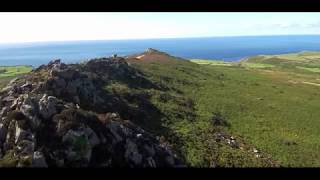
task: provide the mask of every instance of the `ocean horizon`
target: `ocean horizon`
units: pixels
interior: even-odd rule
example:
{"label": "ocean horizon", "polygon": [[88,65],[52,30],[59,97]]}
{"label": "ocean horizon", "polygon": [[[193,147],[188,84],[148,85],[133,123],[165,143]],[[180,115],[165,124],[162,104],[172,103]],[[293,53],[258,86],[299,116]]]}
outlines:
{"label": "ocean horizon", "polygon": [[219,37],[182,38],[153,39],[117,40],[92,40],[76,41],[54,42],[15,43],[5,44],[0,44],[0,66],[23,65],[31,65],[35,67],[40,65],[45,64],[54,59],[60,59],[66,63],[75,63],[93,58],[106,57],[116,54],[120,56],[124,56],[143,52],[146,48],[152,48],[166,52],[172,55],[187,59],[205,59],[214,60],[235,61],[252,56],[259,55],[266,55],[292,53],[304,51],[320,51],[320,35],[270,35],[266,36],[241,36]]}

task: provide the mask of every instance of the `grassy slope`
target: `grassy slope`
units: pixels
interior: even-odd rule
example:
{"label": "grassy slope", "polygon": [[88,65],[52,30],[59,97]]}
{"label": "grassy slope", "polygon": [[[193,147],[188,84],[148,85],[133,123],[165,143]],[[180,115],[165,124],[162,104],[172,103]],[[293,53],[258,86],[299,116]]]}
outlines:
{"label": "grassy slope", "polygon": [[[193,166],[218,166],[231,167],[235,166],[240,167],[270,166],[267,162],[256,157],[250,152],[244,150],[236,149],[222,143],[216,143],[213,139],[213,133],[221,128],[212,125],[212,113],[223,110],[220,106],[233,106],[229,98],[225,99],[230,102],[218,102],[216,96],[220,96],[220,98],[227,97],[223,90],[225,82],[230,77],[226,76],[222,76],[221,70],[214,70],[215,66],[201,66],[188,61],[180,61],[172,60],[170,63],[157,61],[133,64],[143,71],[153,82],[162,83],[170,88],[166,93],[172,97],[168,101],[162,102],[156,93],[153,97],[153,102],[166,116],[163,120],[162,124],[174,132],[181,142],[175,146],[181,150],[187,161]],[[180,97],[193,100],[195,103],[193,108],[180,104],[174,97]],[[226,110],[223,114],[229,118],[232,118]],[[196,117],[192,118],[188,113],[196,113]],[[228,128],[221,127],[224,131]],[[231,91],[236,91],[233,87]]]}
{"label": "grassy slope", "polygon": [[301,69],[301,67],[317,67],[320,63],[320,53],[306,53],[302,54],[279,55],[276,60],[273,56],[260,56],[251,58],[237,66],[225,67],[227,66],[201,66],[202,71],[224,74],[220,80],[209,78],[207,82],[203,83],[203,87],[195,94],[198,104],[199,113],[205,118],[209,116],[208,112],[218,109],[222,110],[232,125],[229,131],[242,136],[248,141],[267,153],[271,154],[273,158],[281,162],[282,166],[320,166],[320,142],[319,138],[320,134],[319,112],[320,104],[320,88],[318,85],[320,78],[320,74],[315,71]]}
{"label": "grassy slope", "polygon": [[293,84],[289,83],[284,79],[279,78],[275,75],[261,74],[236,67],[229,68],[215,67],[207,67],[226,75],[225,79],[220,81],[211,80],[211,82],[206,83],[200,92],[196,94],[199,104],[200,110],[200,114],[207,116],[206,112],[210,112],[217,108],[222,110],[232,124],[230,132],[244,136],[246,140],[255,145],[260,149],[270,154],[276,159],[280,161],[286,166],[320,166],[320,158],[319,153],[320,143],[319,139],[320,131],[319,117],[320,99],[319,87],[301,84]]}
{"label": "grassy slope", "polygon": [[[196,166],[208,166],[214,161],[219,166],[269,166],[265,162],[253,157],[249,152],[239,150],[215,143],[211,135],[216,127],[211,125],[212,112],[220,112],[231,124],[231,128],[222,128],[228,132],[256,147],[265,153],[270,155],[283,166],[320,166],[320,139],[320,126],[319,122],[320,94],[318,83],[320,83],[320,74],[315,71],[306,70],[301,68],[318,67],[317,53],[304,53],[304,55],[298,54],[283,55],[275,57],[258,56],[240,63],[228,63],[203,61],[196,61],[199,65],[188,62],[175,61],[169,64],[155,61],[151,63],[140,63],[135,66],[141,69],[155,82],[161,82],[172,88],[181,90],[180,95],[192,99],[195,103],[194,110],[197,116],[192,122],[187,118],[174,116],[179,106],[174,102],[162,103],[155,97],[153,103],[166,114],[171,115],[163,124],[175,132],[182,139],[181,150],[189,163]],[[169,94],[179,95],[175,91],[171,90]]]}

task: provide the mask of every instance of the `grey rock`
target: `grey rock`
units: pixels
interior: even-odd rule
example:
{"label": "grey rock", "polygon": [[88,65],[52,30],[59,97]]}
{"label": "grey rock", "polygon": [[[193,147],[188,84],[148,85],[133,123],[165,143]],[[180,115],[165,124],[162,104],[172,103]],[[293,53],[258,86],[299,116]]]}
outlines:
{"label": "grey rock", "polygon": [[21,88],[19,87],[15,84],[11,86],[13,87],[11,88],[10,89],[8,93],[9,95],[13,95],[17,93],[21,93]]}
{"label": "grey rock", "polygon": [[84,132],[85,134],[88,138],[89,144],[90,142],[91,147],[93,147],[99,144],[100,144],[100,140],[97,135],[91,128],[87,127],[88,128],[85,128]]}
{"label": "grey rock", "polygon": [[38,167],[45,168],[49,166],[47,164],[45,158],[42,152],[38,151],[35,151],[33,154],[32,163],[32,167]]}
{"label": "grey rock", "polygon": [[0,158],[4,157],[3,156],[2,148],[0,148]]}
{"label": "grey rock", "polygon": [[15,144],[17,144],[21,141],[23,140],[27,140],[34,141],[34,135],[30,132],[22,129],[17,125],[16,124],[15,137]]}
{"label": "grey rock", "polygon": [[32,156],[30,155],[22,155],[19,157],[19,161],[17,165],[15,166],[18,168],[27,167],[31,164],[28,163],[32,163]]}
{"label": "grey rock", "polygon": [[37,129],[40,125],[42,121],[41,119],[36,116],[32,116],[34,117],[31,117],[31,119],[29,119],[30,124],[33,129]]}
{"label": "grey rock", "polygon": [[130,136],[128,137],[132,136],[133,133],[132,130],[119,123],[119,131],[125,136]]}
{"label": "grey rock", "polygon": [[1,89],[1,93],[7,92],[11,90],[13,88],[11,84],[10,86],[8,83],[8,85]]}
{"label": "grey rock", "polygon": [[11,85],[15,83],[19,78],[16,78],[12,79],[9,83],[9,85]]}
{"label": "grey rock", "polygon": [[63,136],[62,141],[65,142],[74,142],[76,139],[77,138],[81,136],[82,135],[84,134],[82,133],[77,131],[71,130],[70,130]]}
{"label": "grey rock", "polygon": [[28,91],[32,89],[32,83],[28,81],[26,83],[21,86],[21,89],[24,91]]}
{"label": "grey rock", "polygon": [[147,145],[145,145],[144,148],[147,152],[149,156],[154,156],[156,152],[155,151],[154,147]]}
{"label": "grey rock", "polygon": [[88,148],[84,157],[88,163],[89,161],[90,163],[90,160],[92,156],[92,148]]}
{"label": "grey rock", "polygon": [[55,84],[59,87],[57,88],[65,88],[66,84],[65,80],[60,78],[58,78],[55,80]]}
{"label": "grey rock", "polygon": [[37,116],[39,112],[39,101],[37,97],[32,97],[27,94],[23,96],[23,101],[22,103],[18,103],[20,107],[19,108],[20,112],[24,114],[30,121],[30,125],[34,128],[38,128],[41,123],[41,119]]}
{"label": "grey rock", "polygon": [[69,69],[63,70],[59,69],[57,72],[57,76],[58,76],[66,80],[69,80],[73,79],[73,78],[77,72],[73,70]]}
{"label": "grey rock", "polygon": [[121,135],[120,136],[118,132],[119,130],[119,125],[121,125],[117,123],[119,122],[111,122],[106,124],[106,128],[108,128],[113,136],[114,138],[114,144],[121,142],[123,139]]}
{"label": "grey rock", "polygon": [[76,107],[74,103],[66,103],[68,104],[64,104],[64,107],[68,109],[75,109]]}
{"label": "grey rock", "polygon": [[95,104],[102,104],[104,101],[105,100],[101,98],[101,97],[94,94],[93,93],[92,103]]}
{"label": "grey rock", "polygon": [[20,111],[26,116],[31,119],[30,116],[31,118],[34,114],[35,108],[35,104],[32,99],[28,94],[27,94],[23,96],[23,100],[24,99],[22,104],[20,108]]}
{"label": "grey rock", "polygon": [[6,116],[9,109],[6,105],[5,107],[2,108],[0,112],[0,117],[2,117]]}
{"label": "grey rock", "polygon": [[[178,162],[175,156],[166,149],[160,148],[162,144],[153,139],[152,135],[127,120],[123,120],[117,113],[108,113],[108,106],[119,101],[116,97],[106,100],[101,87],[94,82],[107,82],[124,73],[130,78],[134,76],[125,62],[120,62],[121,58],[114,59],[102,58],[87,63],[83,65],[66,65],[57,60],[34,70],[29,76],[13,83],[1,94],[0,129],[0,157],[9,150],[13,150],[14,154],[19,160],[19,167],[27,166],[30,157],[31,167],[48,167],[46,160],[50,160],[50,165],[61,167],[68,165],[73,166],[88,166],[90,162],[97,163],[102,166],[111,166],[118,163],[132,167],[147,167],[170,166]],[[20,111],[26,118],[16,120],[7,118],[7,114],[13,111]],[[40,127],[50,129],[39,129],[41,122],[46,126]],[[93,151],[93,147],[99,146],[99,151]],[[99,163],[90,157],[99,157]],[[41,73],[46,77],[38,78]],[[101,106],[98,113],[95,108]],[[102,122],[93,122],[96,118]],[[44,136],[36,139],[35,135]],[[123,159],[123,162],[112,162]],[[41,140],[41,144],[37,144],[37,140]],[[100,119],[100,112],[104,117]],[[41,152],[37,148],[46,150]],[[122,157],[117,160],[113,157]],[[49,146],[53,144],[58,146]]]}
{"label": "grey rock", "polygon": [[71,82],[69,82],[66,87],[65,91],[69,94],[71,95],[75,95],[77,92],[77,87]]}
{"label": "grey rock", "polygon": [[126,148],[125,154],[125,158],[133,162],[135,166],[136,165],[140,165],[142,161],[142,156],[138,151],[137,145],[133,142],[131,140],[127,139],[126,141],[125,150]]}
{"label": "grey rock", "polygon": [[10,109],[16,109],[16,108],[21,106],[23,102],[24,98],[24,95],[20,95],[19,97],[15,99],[10,107]]}
{"label": "grey rock", "polygon": [[48,66],[61,65],[61,59],[53,59],[55,60],[51,60],[48,64]]}
{"label": "grey rock", "polygon": [[173,166],[175,163],[175,161],[173,157],[171,156],[167,156],[165,159],[167,163],[171,166]]}
{"label": "grey rock", "polygon": [[56,163],[58,167],[63,167],[64,165],[64,159],[59,159],[55,161],[57,162]]}
{"label": "grey rock", "polygon": [[5,127],[3,123],[0,123],[0,147],[2,142],[3,143],[5,141],[7,132],[7,128]]}
{"label": "grey rock", "polygon": [[148,166],[154,168],[156,168],[156,166],[157,168],[156,163],[152,157],[148,157],[147,160]]}
{"label": "grey rock", "polygon": [[51,116],[57,113],[56,107],[58,102],[58,100],[53,96],[47,96],[45,93],[41,99],[40,98],[39,105],[39,113],[41,114],[43,118],[47,119],[51,117],[53,117]]}
{"label": "grey rock", "polygon": [[8,86],[6,86],[3,88],[2,88],[1,92],[7,92],[13,89],[16,81],[19,79],[17,78],[15,78],[11,80],[7,85]]}
{"label": "grey rock", "polygon": [[16,144],[27,136],[27,132],[19,127],[20,126],[16,126],[15,135],[15,144]]}
{"label": "grey rock", "polygon": [[108,142],[107,141],[106,137],[100,132],[99,135],[99,139],[101,144]]}
{"label": "grey rock", "polygon": [[[72,130],[69,130],[63,137],[63,142],[64,142],[72,144],[69,149],[68,148],[66,152],[68,159],[68,160],[72,161],[81,158],[79,159],[84,159],[88,161],[86,162],[89,162],[91,158],[92,148],[90,145],[88,138],[86,135],[84,130],[80,130],[76,131]],[[86,149],[80,149],[82,150],[76,149],[72,146],[77,140],[77,139],[81,137],[85,138],[87,144],[86,147],[85,145]],[[79,152],[76,151],[81,151],[81,153]]]}
{"label": "grey rock", "polygon": [[116,113],[111,113],[110,116],[110,118],[114,118],[112,119],[118,118],[118,114]]}
{"label": "grey rock", "polygon": [[66,152],[66,159],[70,161],[72,161],[76,159],[77,157],[77,153],[75,151],[69,150],[67,151]]}
{"label": "grey rock", "polygon": [[11,102],[15,100],[16,98],[13,96],[10,95],[5,97],[1,100],[7,102]]}
{"label": "grey rock", "polygon": [[27,140],[22,140],[22,142],[21,140],[17,146],[18,152],[21,155],[32,155],[34,151],[35,147],[35,143],[33,141]]}
{"label": "grey rock", "polygon": [[80,100],[79,96],[73,96],[73,98],[72,98],[74,103],[79,104],[80,104]]}

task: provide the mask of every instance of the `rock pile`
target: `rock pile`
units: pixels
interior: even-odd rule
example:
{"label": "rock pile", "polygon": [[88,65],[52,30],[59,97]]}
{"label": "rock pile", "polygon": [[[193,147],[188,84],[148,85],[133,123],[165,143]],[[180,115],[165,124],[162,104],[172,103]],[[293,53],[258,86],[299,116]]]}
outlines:
{"label": "rock pile", "polygon": [[216,142],[220,142],[224,143],[233,148],[238,149],[245,151],[246,151],[254,156],[254,157],[259,158],[264,161],[268,163],[271,167],[280,167],[280,163],[272,159],[271,156],[258,150],[258,149],[249,144],[248,144],[239,138],[235,138],[235,137],[228,134],[224,132],[220,131],[213,133],[213,137]]}
{"label": "rock pile", "polygon": [[179,167],[184,165],[165,143],[160,142],[150,134],[128,120],[122,119],[118,113],[108,109],[108,103],[101,87],[112,78],[128,77],[122,80],[139,79],[140,74],[133,69],[120,57],[93,59],[84,64],[65,64],[58,60],[52,61],[47,65],[43,65],[24,77],[12,80],[0,93],[0,166],[21,167],[86,167],[90,166],[97,167]]}

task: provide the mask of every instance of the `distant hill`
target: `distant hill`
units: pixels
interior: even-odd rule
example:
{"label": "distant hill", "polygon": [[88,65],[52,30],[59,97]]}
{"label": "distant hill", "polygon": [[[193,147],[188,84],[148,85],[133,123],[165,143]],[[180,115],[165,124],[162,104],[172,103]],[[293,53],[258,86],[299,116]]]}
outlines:
{"label": "distant hill", "polygon": [[278,55],[261,55],[248,58],[245,60],[241,62],[245,63],[255,63],[266,64],[275,65],[283,70],[295,71],[316,72],[320,72],[320,52],[310,51],[303,51],[299,53],[284,54]]}
{"label": "distant hill", "polygon": [[184,59],[172,56],[164,52],[162,52],[158,50],[151,48],[149,48],[145,50],[145,52],[139,54],[127,56],[126,60],[127,59],[129,61],[139,61],[143,62],[148,61],[148,62],[153,61],[157,61],[168,62],[176,60],[184,60]]}

